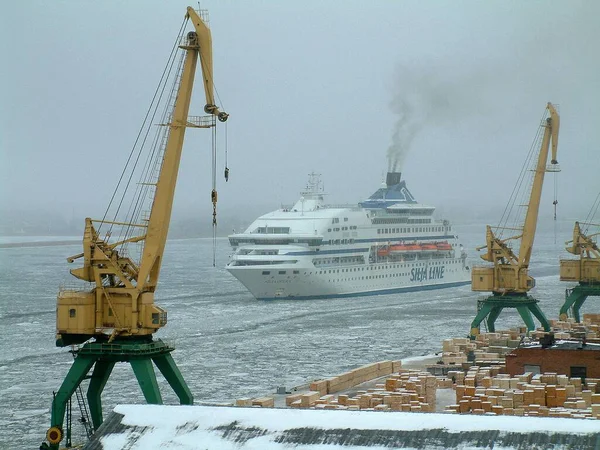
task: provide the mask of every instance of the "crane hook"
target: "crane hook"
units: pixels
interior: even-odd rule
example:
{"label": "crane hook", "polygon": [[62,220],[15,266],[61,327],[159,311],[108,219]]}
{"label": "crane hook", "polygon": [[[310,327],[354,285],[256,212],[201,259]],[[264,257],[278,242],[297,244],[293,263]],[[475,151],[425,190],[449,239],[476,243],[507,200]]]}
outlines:
{"label": "crane hook", "polygon": [[213,224],[215,227],[216,223],[216,211],[217,197],[217,193],[216,189],[213,189],[211,192],[211,200],[213,204]]}

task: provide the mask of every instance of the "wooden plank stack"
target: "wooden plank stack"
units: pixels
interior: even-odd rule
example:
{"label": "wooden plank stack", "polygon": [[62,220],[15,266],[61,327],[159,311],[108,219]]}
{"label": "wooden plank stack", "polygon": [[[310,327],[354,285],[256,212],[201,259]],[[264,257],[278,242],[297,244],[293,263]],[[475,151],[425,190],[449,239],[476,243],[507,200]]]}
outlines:
{"label": "wooden plank stack", "polygon": [[447,411],[462,413],[478,414],[493,413],[501,415],[534,416],[566,417],[579,418],[600,418],[600,394],[596,392],[600,386],[600,379],[588,378],[584,387],[580,378],[571,378],[553,373],[547,373],[536,375],[528,373],[512,378],[506,374],[498,374],[492,377],[489,369],[473,366],[464,378],[464,385],[456,385],[456,404],[447,406]]}
{"label": "wooden plank stack", "polygon": [[[297,408],[364,410],[378,410],[383,411],[390,410],[412,412],[430,412],[435,411],[436,393],[438,381],[435,376],[423,371],[403,369],[399,368],[397,372],[386,378],[383,383],[376,384],[375,387],[356,391],[351,394],[330,394],[320,395],[321,391],[313,390],[303,394],[295,394],[286,397],[286,404],[291,407]],[[315,389],[319,384],[313,384],[310,389]]]}

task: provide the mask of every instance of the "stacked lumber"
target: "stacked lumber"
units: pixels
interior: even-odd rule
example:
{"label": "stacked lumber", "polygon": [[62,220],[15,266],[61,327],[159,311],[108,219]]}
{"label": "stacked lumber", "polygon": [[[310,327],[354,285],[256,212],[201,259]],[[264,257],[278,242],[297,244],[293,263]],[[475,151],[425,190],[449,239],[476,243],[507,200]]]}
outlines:
{"label": "stacked lumber", "polygon": [[321,395],[320,391],[312,390],[307,393],[290,395],[286,397],[286,405],[295,408],[331,409],[354,410],[402,411],[411,412],[435,412],[436,394],[438,379],[427,372],[399,368],[397,372],[371,388],[357,391],[351,394],[329,394]]}
{"label": "stacked lumber", "polygon": [[446,411],[467,414],[480,414],[493,413],[501,415],[563,417],[582,418],[600,418],[600,379],[588,378],[584,387],[580,378],[572,378],[554,373],[546,373],[535,375],[528,373],[512,378],[506,374],[492,375],[490,370],[473,366],[466,375],[463,384],[456,385],[456,404],[447,406]]}
{"label": "stacked lumber", "polygon": [[365,382],[397,372],[401,367],[401,361],[396,361],[387,360],[369,364],[349,371],[337,376],[315,381],[310,384],[310,390],[319,392],[322,395],[330,394],[345,390]]}
{"label": "stacked lumber", "polygon": [[270,408],[274,407],[274,397],[261,397],[259,398],[244,398],[236,400],[236,406],[247,406],[262,407],[266,407]]}
{"label": "stacked lumber", "polygon": [[520,330],[516,329],[512,330],[490,333],[482,333],[473,341],[467,338],[457,338],[445,339],[443,342],[442,363],[446,365],[454,365],[461,366],[467,364],[470,355],[473,364],[496,365],[500,366],[504,365],[505,355],[510,352],[519,345],[520,341],[519,334]]}

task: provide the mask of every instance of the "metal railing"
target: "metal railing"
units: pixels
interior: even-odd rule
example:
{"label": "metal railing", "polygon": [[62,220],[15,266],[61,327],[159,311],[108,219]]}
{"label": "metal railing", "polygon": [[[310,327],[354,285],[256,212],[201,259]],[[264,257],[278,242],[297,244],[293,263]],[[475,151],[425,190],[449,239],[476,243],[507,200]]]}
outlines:
{"label": "metal railing", "polygon": [[216,126],[216,119],[214,115],[208,115],[204,116],[188,116],[187,121],[187,126],[195,127],[200,128],[210,128]]}

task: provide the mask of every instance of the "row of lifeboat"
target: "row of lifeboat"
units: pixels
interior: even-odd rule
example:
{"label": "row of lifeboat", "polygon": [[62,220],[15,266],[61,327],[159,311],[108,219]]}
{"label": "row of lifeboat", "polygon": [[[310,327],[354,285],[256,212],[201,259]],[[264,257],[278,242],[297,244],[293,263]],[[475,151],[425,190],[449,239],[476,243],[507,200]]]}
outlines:
{"label": "row of lifeboat", "polygon": [[443,242],[423,243],[420,244],[416,243],[402,243],[390,245],[380,248],[377,252],[378,256],[383,257],[388,256],[421,253],[446,252],[452,250],[452,246],[446,241]]}

